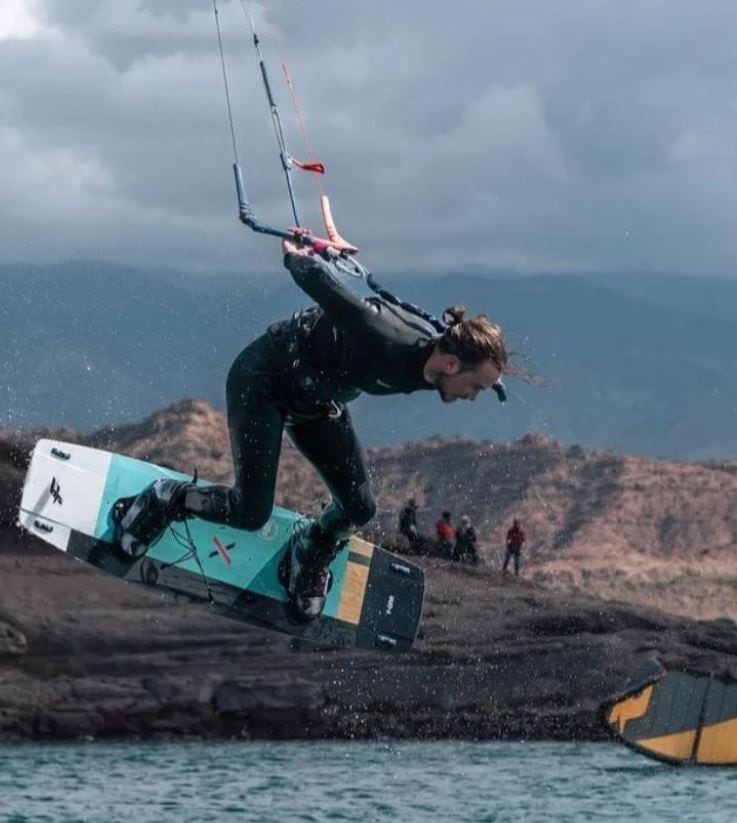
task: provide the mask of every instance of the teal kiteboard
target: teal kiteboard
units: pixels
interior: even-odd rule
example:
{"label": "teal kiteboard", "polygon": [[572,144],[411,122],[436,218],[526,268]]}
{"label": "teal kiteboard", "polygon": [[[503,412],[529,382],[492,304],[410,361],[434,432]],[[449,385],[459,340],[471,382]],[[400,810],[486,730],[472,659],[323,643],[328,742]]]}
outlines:
{"label": "teal kiteboard", "polygon": [[140,560],[127,559],[114,544],[113,508],[117,500],[135,495],[156,478],[192,479],[177,472],[125,456],[65,442],[42,439],[36,444],[26,478],[18,519],[26,530],[62,551],[123,580],[151,588],[173,598],[200,603],[220,615],[331,646],[355,646],[367,649],[403,652],[410,650],[421,618],[425,578],[422,569],[402,558],[354,536],[331,564],[332,584],[323,614],[309,623],[296,620],[279,577],[279,566],[294,528],[305,523],[303,516],[276,506],[269,521],[259,532],[249,532],[206,522],[193,516],[184,523],[174,523]]}

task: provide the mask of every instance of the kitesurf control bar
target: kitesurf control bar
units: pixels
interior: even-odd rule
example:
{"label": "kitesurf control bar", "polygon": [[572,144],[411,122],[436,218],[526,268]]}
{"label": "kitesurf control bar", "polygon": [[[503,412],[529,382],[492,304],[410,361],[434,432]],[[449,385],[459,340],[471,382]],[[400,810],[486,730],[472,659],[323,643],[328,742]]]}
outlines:
{"label": "kitesurf control bar", "polygon": [[[238,202],[239,220],[254,231],[259,233],[291,240],[299,244],[311,246],[319,253],[335,258],[343,256],[333,247],[330,240],[317,237],[304,230],[296,229],[282,229],[262,223],[257,217],[246,196],[241,167],[239,163],[235,161],[233,168]],[[360,267],[358,261],[351,261]]]}
{"label": "kitesurf control bar", "polygon": [[313,235],[307,230],[299,228],[283,229],[262,223],[256,215],[246,196],[241,167],[239,163],[235,161],[233,168],[238,204],[239,220],[250,229],[258,233],[290,240],[301,246],[309,246],[348,275],[361,278],[366,277],[370,272],[354,257],[350,251],[338,248],[333,241]]}
{"label": "kitesurf control bar", "polygon": [[[213,5],[220,58],[234,159],[233,168],[237,195],[239,221],[255,232],[290,240],[300,245],[309,246],[351,276],[364,277],[368,272],[353,256],[358,250],[342,238],[336,230],[330,214],[329,203],[323,203],[323,213],[327,214],[326,223],[328,238],[320,238],[301,228],[294,193],[291,176],[292,159],[287,150],[278,112],[271,89],[250,10],[242,3],[250,21],[260,69],[275,131],[296,228],[292,229],[282,229],[262,223],[258,218],[247,197],[238,155],[237,144],[217,1],[213,0]],[[299,163],[300,167],[310,171],[324,173],[324,167],[318,163]]]}

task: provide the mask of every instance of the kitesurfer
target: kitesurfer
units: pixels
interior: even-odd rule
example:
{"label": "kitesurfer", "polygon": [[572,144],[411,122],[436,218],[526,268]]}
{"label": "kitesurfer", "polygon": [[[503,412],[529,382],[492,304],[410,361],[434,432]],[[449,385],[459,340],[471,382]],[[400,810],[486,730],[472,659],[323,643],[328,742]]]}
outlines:
{"label": "kitesurfer", "polygon": [[369,522],[377,509],[369,484],[364,453],[353,427],[347,404],[362,392],[378,395],[435,390],[444,403],[475,399],[483,391],[493,388],[503,398],[500,378],[508,362],[502,330],[485,315],[467,319],[463,308],[450,309],[443,333],[402,304],[389,302],[379,297],[363,298],[344,285],[312,248],[292,240],[283,241],[284,264],[297,284],[316,304],[274,324],[240,353],[229,371],[226,388],[227,412],[235,478],[233,486],[220,485],[202,486],[161,478],[142,491],[118,521],[117,541],[122,553],[140,558],[171,522],[192,516],[246,530],[258,530],[266,524],[272,511],[283,429],[319,473],[333,497],[317,521],[295,530],[289,542],[284,582],[297,615],[308,620],[322,613],[329,585],[329,565],[355,529]]}

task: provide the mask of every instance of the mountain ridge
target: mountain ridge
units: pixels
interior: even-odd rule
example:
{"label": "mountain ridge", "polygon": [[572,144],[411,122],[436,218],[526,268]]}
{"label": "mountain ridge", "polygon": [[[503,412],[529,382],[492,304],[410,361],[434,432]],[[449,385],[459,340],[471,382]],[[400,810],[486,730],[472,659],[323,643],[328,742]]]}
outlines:
{"label": "mountain ridge", "polygon": [[[511,348],[550,384],[545,390],[510,381],[510,404],[479,412],[478,404],[444,406],[429,396],[361,397],[353,406],[357,426],[368,445],[386,445],[435,434],[460,433],[468,437],[513,440],[534,429],[567,443],[685,460],[737,456],[737,361],[733,356],[737,322],[737,290],[726,281],[672,280],[669,291],[662,279],[608,278],[558,275],[484,278],[461,274],[427,280],[420,277],[381,278],[389,288],[439,314],[446,305],[463,301],[471,313],[485,310],[507,328]],[[0,384],[0,427],[68,425],[83,429],[135,421],[184,396],[201,396],[222,407],[226,373],[235,354],[270,323],[309,303],[283,270],[273,277],[191,278],[171,271],[152,276],[140,271],[88,264],[78,269],[70,264],[65,267],[0,267],[0,285],[5,300],[0,305],[0,342],[5,352],[7,374]]]}
{"label": "mountain ridge", "polygon": [[[528,434],[510,444],[456,437],[440,437],[366,450],[378,507],[377,519],[364,531],[371,540],[397,545],[397,513],[410,494],[419,501],[421,529],[430,535],[441,510],[452,510],[456,522],[462,514],[470,516],[478,531],[483,562],[494,569],[500,565],[505,532],[513,517],[520,517],[529,536],[524,555],[526,577],[556,591],[586,593],[701,619],[737,616],[737,461],[683,463],[567,446],[541,434]],[[12,524],[25,460],[37,437],[50,435],[156,462],[218,482],[229,482],[232,476],[226,417],[202,399],[187,399],[158,411],[138,424],[102,428],[87,435],[68,430],[0,431],[0,482],[6,485],[0,523]],[[329,494],[313,470],[285,437],[277,484],[277,503],[316,516]]]}

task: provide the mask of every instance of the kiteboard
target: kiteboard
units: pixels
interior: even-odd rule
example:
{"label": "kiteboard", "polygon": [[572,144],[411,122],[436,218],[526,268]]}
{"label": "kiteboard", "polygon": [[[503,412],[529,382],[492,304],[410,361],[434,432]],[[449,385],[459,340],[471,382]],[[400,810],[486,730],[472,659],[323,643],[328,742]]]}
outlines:
{"label": "kiteboard", "polygon": [[19,524],[32,534],[73,557],[128,582],[139,584],[175,599],[203,604],[217,614],[329,646],[355,647],[399,653],[409,651],[416,636],[422,611],[425,575],[417,565],[354,536],[331,564],[332,584],[322,616],[306,623],[296,619],[279,578],[279,566],[293,530],[306,522],[304,517],[277,506],[265,526],[257,532],[248,532],[190,517],[185,523],[173,523],[140,560],[126,557],[114,543],[113,508],[117,500],[135,495],[156,478],[192,479],[175,471],[118,454],[65,442],[42,438],[35,447],[25,481],[19,514]]}

